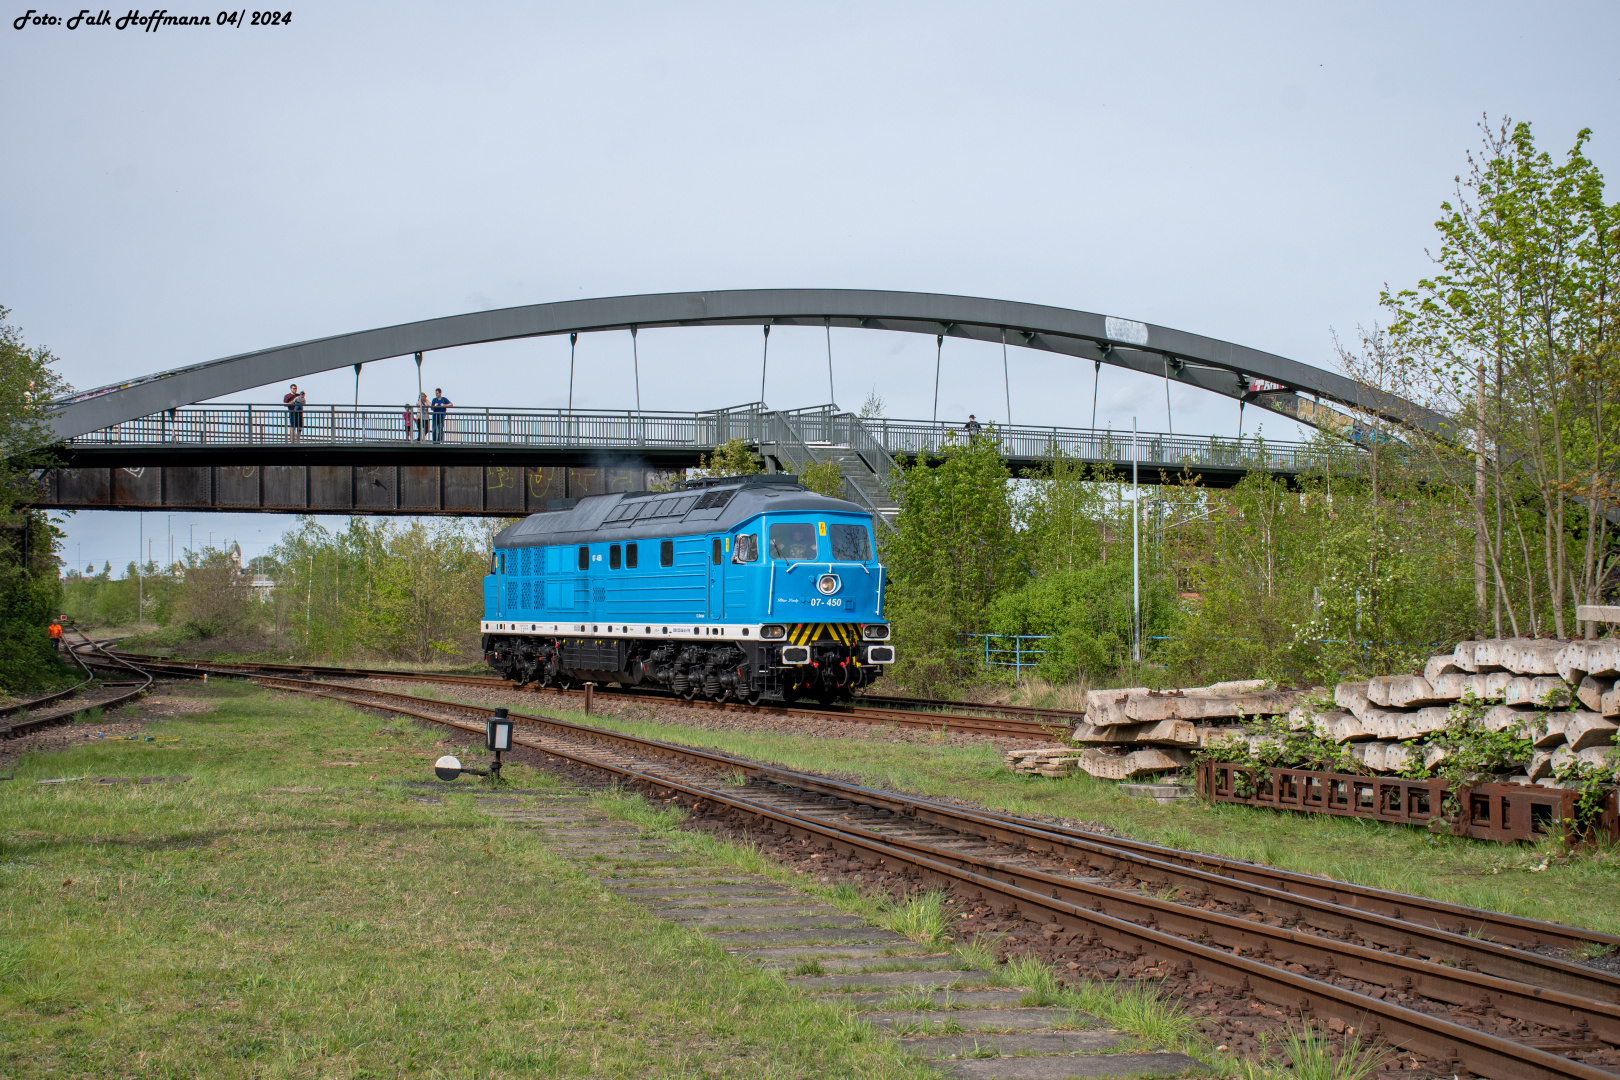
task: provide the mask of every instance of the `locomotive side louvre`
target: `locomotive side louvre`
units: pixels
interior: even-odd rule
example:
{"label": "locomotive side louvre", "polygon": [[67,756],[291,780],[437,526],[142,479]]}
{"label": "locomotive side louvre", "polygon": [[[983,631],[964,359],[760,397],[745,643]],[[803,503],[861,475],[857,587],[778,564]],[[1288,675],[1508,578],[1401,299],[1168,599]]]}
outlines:
{"label": "locomotive side louvre", "polygon": [[874,681],[894,655],[883,616],[883,568],[874,555],[869,514],[854,504],[809,493],[793,477],[773,476],[707,481],[669,493],[631,492],[564,501],[505,530],[497,537],[485,594],[484,644],[487,663],[509,679],[562,685],[587,681],[659,685],[693,698],[841,698]]}

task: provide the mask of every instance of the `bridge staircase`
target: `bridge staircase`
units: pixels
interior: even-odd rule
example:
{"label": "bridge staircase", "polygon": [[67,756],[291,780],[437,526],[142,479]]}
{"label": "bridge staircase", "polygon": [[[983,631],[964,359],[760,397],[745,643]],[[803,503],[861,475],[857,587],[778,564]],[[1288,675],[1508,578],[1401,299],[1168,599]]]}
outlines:
{"label": "bridge staircase", "polygon": [[830,405],[768,414],[760,447],[763,458],[784,472],[801,472],[806,465],[836,461],[844,481],[844,497],[870,510],[886,526],[892,527],[900,507],[887,485],[895,460],[861,418]]}

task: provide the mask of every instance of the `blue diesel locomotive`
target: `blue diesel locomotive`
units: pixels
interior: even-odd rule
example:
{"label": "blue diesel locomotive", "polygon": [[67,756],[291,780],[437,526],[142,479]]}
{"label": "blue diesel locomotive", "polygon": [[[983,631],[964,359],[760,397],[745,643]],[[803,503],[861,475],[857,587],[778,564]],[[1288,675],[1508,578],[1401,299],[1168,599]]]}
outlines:
{"label": "blue diesel locomotive", "polygon": [[745,701],[845,698],[874,681],[895,656],[883,615],[884,569],[875,557],[870,514],[852,503],[811,493],[792,476],[769,475],[690,481],[675,491],[617,493],[560,501],[498,534],[485,587],[484,658],[500,675],[519,683],[566,686],[587,682],[664,687],[686,698]]}

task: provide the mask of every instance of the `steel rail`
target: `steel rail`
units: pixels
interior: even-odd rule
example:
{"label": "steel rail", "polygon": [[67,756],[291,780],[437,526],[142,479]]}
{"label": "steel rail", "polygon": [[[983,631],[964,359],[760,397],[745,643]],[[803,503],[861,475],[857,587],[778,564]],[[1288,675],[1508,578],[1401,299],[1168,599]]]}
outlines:
{"label": "steel rail", "polygon": [[[586,757],[518,735],[513,742],[554,757],[668,790],[699,804],[708,803],[782,826],[789,834],[811,836],[867,859],[910,867],[924,875],[993,896],[1022,909],[1035,910],[1085,931],[1088,941],[1138,955],[1150,952],[1162,962],[1177,961],[1219,982],[1299,1013],[1338,1018],[1372,1035],[1485,1076],[1511,1080],[1546,1077],[1612,1080],[1613,1074],[1549,1052],[1311,978],[1160,929],[1159,917],[1180,924],[1184,935],[1209,938],[1217,926],[1233,949],[1254,949],[1295,938],[1254,923],[907,840],[830,824],[817,818],[635,768]],[[1475,979],[1474,987],[1487,984],[1493,1008],[1513,1010],[1528,1002],[1556,1021],[1565,1007],[1569,1026],[1577,1026],[1603,1004],[1570,995],[1564,1001],[1503,979],[1479,983],[1480,974],[1401,957],[1411,988],[1423,987],[1453,996],[1471,992],[1446,985]],[[254,681],[418,718],[474,733],[480,729],[417,710],[357,700],[353,696],[389,698],[486,715],[494,710],[460,703],[430,702],[388,692],[348,688],[349,694],[332,693],[329,684],[263,677]],[[512,716],[517,719],[674,756],[706,759],[732,770],[750,763],[542,717]],[[1388,959],[1372,950],[1311,935],[1296,936],[1332,969],[1342,958],[1359,974]],[[1083,896],[1093,900],[1091,908],[1076,902]],[[1067,889],[1076,899],[1056,895]],[[1051,889],[1051,896],[1029,886]]]}
{"label": "steel rail", "polygon": [[[1486,935],[1489,939],[1530,949],[1548,947],[1569,948],[1598,943],[1620,953],[1620,936],[1513,915],[1405,894],[1341,880],[1296,872],[1214,855],[1160,846],[1120,837],[1108,837],[1105,844],[1141,856],[1208,870],[1221,876],[1267,888],[1290,896],[1319,900],[1345,908],[1378,914],[1406,922],[1428,919],[1428,925],[1460,935]],[[1087,837],[1086,833],[1056,825],[1051,828],[1057,835]]]}
{"label": "steel rail", "polygon": [[0,716],[5,716],[29,712],[36,708],[70,697],[78,693],[95,680],[95,676],[77,654],[73,646],[69,644],[67,653],[85,674],[86,678],[66,689],[12,705],[0,709]]}
{"label": "steel rail", "polygon": [[[717,702],[704,699],[684,699],[666,690],[647,688],[598,688],[594,693],[613,697],[653,699],[684,707],[755,714],[825,718],[850,722],[889,723],[1011,738],[1052,738],[1060,729],[1066,737],[1068,726],[1013,717],[979,717],[958,714],[926,713],[916,710],[874,708],[855,703],[824,706],[801,706],[771,703],[751,706],[738,702]],[[176,670],[191,669],[235,673],[258,671],[298,672],[324,676],[462,685],[531,693],[552,693],[572,697],[584,696],[581,689],[516,684],[494,676],[440,675],[314,665],[258,663],[225,663],[164,659],[125,653],[132,661]]]}
{"label": "steel rail", "polygon": [[[756,779],[855,802],[965,834],[1111,870],[1155,877],[1147,883],[1154,888],[1170,884],[1222,902],[1259,907],[1267,914],[1318,930],[1308,936],[1320,941],[1326,933],[1374,943],[1396,955],[1416,951],[1439,963],[1471,967],[1484,975],[1620,1004],[1620,978],[1592,968],[1526,952],[1505,945],[1390,916],[1348,909],[1333,903],[1252,884],[1236,882],[1215,873],[1120,851],[1109,840],[1059,833],[1021,819],[975,811],[737,759],[721,754],[544,717],[522,716],[526,720],[594,738],[735,771],[742,770]],[[344,689],[397,700],[420,702],[412,696],[349,687]],[[1573,943],[1591,941],[1593,936],[1547,924]],[[1419,910],[1427,901],[1409,895],[1401,899]],[[484,714],[486,707],[440,702]]]}
{"label": "steel rail", "polygon": [[[1333,934],[1374,942],[1399,955],[1422,950],[1435,961],[1478,969],[1481,974],[1505,980],[1528,983],[1593,999],[1620,1003],[1620,978],[1599,970],[1525,952],[1488,941],[1390,917],[1344,909],[1340,906],[1255,885],[1244,885],[1211,873],[1110,850],[1110,841],[1056,834],[1035,823],[941,804],[756,763],[722,754],[548,718],[513,713],[513,717],[599,740],[747,774],[760,781],[843,799],[983,839],[1069,859],[1104,860],[1104,870],[1128,869],[1137,874],[1163,875],[1147,882],[1150,888],[1173,884],[1199,895],[1249,907],[1257,900],[1266,913]],[[320,686],[416,704],[423,701],[410,695],[286,679],[293,688]],[[437,701],[432,703],[487,715],[488,707]],[[1569,928],[1560,928],[1576,942],[1591,938],[1574,936]],[[1403,897],[1417,906],[1425,902],[1419,897]],[[1322,933],[1307,935],[1321,941]]]}
{"label": "steel rail", "polygon": [[[1180,875],[1189,887],[1208,888],[1221,878],[1267,890],[1258,894],[1272,913],[1288,918],[1305,918],[1307,911],[1331,910],[1333,921],[1356,912],[1449,933],[1450,944],[1484,939],[1528,950],[1549,946],[1568,949],[1599,944],[1620,953],[1620,936],[1506,914],[1226,858],[1077,830],[1051,823],[1032,830],[1029,820],[991,810],[975,811],[971,818],[989,827],[1015,830],[1029,843],[1081,845],[1094,858],[1129,856],[1120,865],[1135,865],[1169,880],[1184,868],[1197,872]],[[907,814],[934,813],[969,820],[960,808],[918,797],[905,797],[841,782],[836,785],[838,796],[904,808]],[[1401,947],[1385,921],[1358,925],[1355,932],[1393,947]],[[511,686],[502,680],[455,676],[408,676],[415,681],[474,681],[480,685]],[[320,669],[359,675],[362,669]],[[828,786],[832,782],[806,777],[804,782]],[[818,715],[845,716],[829,711],[806,710]],[[376,678],[395,677],[390,673],[376,672]],[[1328,928],[1338,933],[1342,923]],[[704,701],[706,707],[725,707]]]}
{"label": "steel rail", "polygon": [[[924,856],[950,860],[960,866],[1093,911],[1101,911],[1134,924],[1156,928],[1201,941],[1219,940],[1222,946],[1279,963],[1296,963],[1459,1007],[1496,1007],[1503,1015],[1552,1027],[1587,1028],[1607,1043],[1620,1045],[1620,1003],[1592,997],[1577,990],[1554,989],[1519,979],[1502,977],[1429,959],[1366,947],[1355,934],[1346,939],[1270,925],[1221,912],[1206,911],[1143,893],[1022,867],[988,856],[954,851],[907,838],[884,836],[880,830],[869,831],[887,843]],[[1527,966],[1525,975],[1536,975],[1535,966]],[[1466,966],[1472,961],[1464,955],[1458,962]]]}
{"label": "steel rail", "polygon": [[996,712],[1015,717],[1033,717],[1061,722],[1070,727],[1085,719],[1085,711],[1064,709],[1053,707],[1041,707],[994,703],[983,704],[939,699],[864,693],[856,700],[873,702],[886,707],[907,708],[940,708],[973,709],[989,712]]}
{"label": "steel rail", "polygon": [[[1119,858],[1121,867],[1135,865],[1168,881],[1179,874],[1186,887],[1211,888],[1221,878],[1267,890],[1257,895],[1272,913],[1288,918],[1305,918],[1308,911],[1331,910],[1332,932],[1341,930],[1343,917],[1363,914],[1450,933],[1445,940],[1453,944],[1484,939],[1528,950],[1549,946],[1566,949],[1599,944],[1620,953],[1620,936],[1420,897],[1238,860],[1072,829],[1056,824],[1033,826],[1030,820],[988,809],[967,813],[961,808],[920,797],[906,796],[805,776],[804,783],[818,783],[838,797],[857,799],[913,815],[946,815],[938,820],[972,820],[989,829],[1013,830],[1026,844],[1079,846],[1092,858]],[[1388,922],[1372,921],[1357,925],[1355,932],[1393,948],[1401,947]],[[479,685],[512,686],[507,682],[479,677],[410,675],[410,681],[474,681]],[[316,670],[365,676],[364,669],[325,668]],[[376,672],[376,678],[400,677],[392,673]],[[818,715],[842,715],[808,710]]]}
{"label": "steel rail", "polygon": [[[1534,949],[1546,945],[1569,948],[1593,943],[1620,949],[1620,937],[1382,890],[1196,853],[1046,824],[992,810],[967,809],[923,797],[906,796],[768,766],[765,775],[779,775],[789,784],[904,814],[926,822],[1068,858],[1079,856],[1093,864],[1102,859],[1106,869],[1154,875],[1156,884],[1229,894],[1228,902],[1246,897],[1259,901],[1267,913],[1289,919],[1320,918],[1322,929],[1335,933],[1350,932],[1393,948],[1412,949],[1411,934],[1418,933],[1433,941],[1438,955],[1450,959],[1466,958],[1458,951],[1488,944],[1502,950],[1501,962],[1510,964],[1527,955],[1510,944]],[[1593,969],[1538,955],[1536,963],[1578,978],[1593,973]],[[1610,997],[1620,1002],[1620,976],[1602,975]],[[1340,898],[1379,902],[1358,908]],[[1510,970],[1497,973],[1514,978]]]}
{"label": "steel rail", "polygon": [[100,701],[88,703],[81,707],[19,721],[10,725],[4,732],[5,738],[16,737],[46,727],[64,722],[80,713],[96,708],[105,710],[119,707],[138,698],[149,690],[155,680],[150,674],[111,655],[101,645],[79,631],[75,631],[83,640],[83,646],[101,653],[108,660],[101,662],[92,659],[88,662],[78,654],[78,646],[70,646],[69,650],[86,673],[93,666],[132,671],[143,679],[142,684],[134,689]]}

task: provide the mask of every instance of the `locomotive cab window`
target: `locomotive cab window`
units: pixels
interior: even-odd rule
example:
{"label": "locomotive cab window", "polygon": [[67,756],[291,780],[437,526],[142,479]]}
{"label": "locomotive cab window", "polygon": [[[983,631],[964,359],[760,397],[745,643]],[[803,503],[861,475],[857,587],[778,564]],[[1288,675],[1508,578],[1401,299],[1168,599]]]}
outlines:
{"label": "locomotive cab window", "polygon": [[583,571],[588,570],[589,566],[589,548],[581,545],[578,549],[578,570]]}
{"label": "locomotive cab window", "polygon": [[794,561],[815,560],[817,553],[817,535],[815,525],[810,523],[778,523],[771,525],[769,533],[769,553],[772,558]]}
{"label": "locomotive cab window", "polygon": [[504,554],[498,555],[498,568],[497,572],[504,575]]}
{"label": "locomotive cab window", "polygon": [[674,542],[671,540],[665,540],[660,543],[660,567],[671,567],[674,563]]}
{"label": "locomotive cab window", "polygon": [[722,563],[724,542],[722,538],[717,537],[712,540],[712,565],[719,565]]}
{"label": "locomotive cab window", "polygon": [[618,544],[612,544],[609,548],[609,568],[615,570],[620,569],[621,563],[621,546]]}
{"label": "locomotive cab window", "polygon": [[637,544],[633,543],[625,544],[625,566],[629,569],[636,569],[638,564],[638,557]]}
{"label": "locomotive cab window", "polygon": [[499,573],[500,556],[498,552],[492,554],[492,558],[489,572],[493,575]]}
{"label": "locomotive cab window", "polygon": [[734,538],[732,561],[736,563],[751,563],[757,561],[759,557],[758,536],[754,534],[742,534]]}
{"label": "locomotive cab window", "polygon": [[866,562],[872,558],[869,535],[864,525],[836,524],[829,525],[829,537],[833,559],[837,561],[851,561]]}

